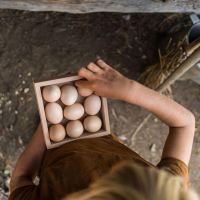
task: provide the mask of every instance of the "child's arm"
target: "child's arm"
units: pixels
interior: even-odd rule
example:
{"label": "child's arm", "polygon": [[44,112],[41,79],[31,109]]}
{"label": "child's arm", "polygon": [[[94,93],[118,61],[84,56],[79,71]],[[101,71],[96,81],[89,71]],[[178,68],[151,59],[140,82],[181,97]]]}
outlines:
{"label": "child's arm", "polygon": [[76,82],[77,87],[86,87],[94,90],[97,95],[99,95],[111,98],[120,99],[139,106],[143,107],[151,112],[157,116],[161,120],[168,125],[170,129],[168,137],[166,141],[165,146],[163,152],[163,157],[173,157],[179,159],[188,164],[190,158],[194,135],[195,125],[195,119],[193,114],[185,108],[179,104],[167,97],[162,95],[155,91],[150,89],[135,81],[129,79],[125,77],[105,63],[101,60],[99,60],[95,63],[90,63],[87,68],[83,68],[79,71],[79,75],[87,79],[88,80],[81,80]]}
{"label": "child's arm", "polygon": [[42,130],[41,125],[39,125],[29,144],[19,158],[16,165],[11,177],[10,188],[11,192],[17,188],[20,187],[33,184],[32,179],[36,176],[41,164],[43,156],[46,150],[46,148],[45,144]]}

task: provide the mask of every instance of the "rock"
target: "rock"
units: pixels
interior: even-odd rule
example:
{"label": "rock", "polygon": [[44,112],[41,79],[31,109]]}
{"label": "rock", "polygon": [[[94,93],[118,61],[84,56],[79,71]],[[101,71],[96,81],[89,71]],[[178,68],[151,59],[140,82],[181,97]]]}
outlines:
{"label": "rock", "polygon": [[17,115],[18,114],[18,110],[16,110],[13,112]]}
{"label": "rock", "polygon": [[131,15],[127,14],[129,15],[124,15],[123,18],[124,19],[127,21],[129,21],[131,17]]}
{"label": "rock", "polygon": [[154,122],[157,123],[158,121],[157,117],[156,119],[155,117]]}
{"label": "rock", "polygon": [[18,140],[19,144],[22,145],[23,143],[22,139],[19,135]]}
{"label": "rock", "polygon": [[8,189],[10,184],[10,179],[11,179],[9,175],[7,178],[6,176],[5,185]]}
{"label": "rock", "polygon": [[148,58],[147,57],[146,55],[142,55],[142,59],[144,60]]}
{"label": "rock", "polygon": [[10,175],[10,171],[7,169],[5,169],[3,173],[4,173],[5,177],[6,176]]}
{"label": "rock", "polygon": [[156,143],[155,145],[154,143],[150,145],[150,150],[152,153],[156,152]]}
{"label": "rock", "polygon": [[128,139],[125,135],[121,135],[117,137],[119,138],[119,139],[123,141],[127,141]]}
{"label": "rock", "polygon": [[16,97],[18,94],[19,96],[19,91],[17,89],[15,92]]}
{"label": "rock", "polygon": [[30,89],[29,88],[25,88],[24,91],[25,94],[29,92]]}
{"label": "rock", "polygon": [[10,100],[6,102],[6,105],[11,105],[12,101]]}

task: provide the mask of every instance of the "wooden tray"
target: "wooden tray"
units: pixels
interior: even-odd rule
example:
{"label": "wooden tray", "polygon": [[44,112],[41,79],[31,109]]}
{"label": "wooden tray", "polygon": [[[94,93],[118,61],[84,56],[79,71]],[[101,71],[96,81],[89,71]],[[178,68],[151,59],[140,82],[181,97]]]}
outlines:
{"label": "wooden tray", "polygon": [[[49,127],[50,123],[47,121],[44,108],[46,103],[42,96],[42,89],[44,86],[53,85],[57,85],[60,87],[63,85],[67,84],[71,85],[77,80],[82,79],[81,77],[77,76],[72,76],[70,77],[62,78],[58,79],[40,82],[34,83],[34,87],[38,106],[41,122],[42,127],[45,141],[47,148],[48,149],[55,148],[60,146],[68,142],[69,142],[80,139],[89,138],[93,138],[102,136],[110,134],[110,128],[108,110],[107,103],[107,99],[103,97],[99,97],[101,98],[101,109],[98,115],[101,118],[102,122],[102,127],[98,132],[94,133],[90,133],[84,130],[83,134],[80,137],[76,138],[71,138],[66,135],[65,139],[59,142],[54,142],[50,140],[49,135]],[[80,102],[80,103],[84,101],[84,97],[80,97],[80,94],[78,102]],[[65,125],[63,126],[66,126],[66,121],[63,117],[63,121],[60,123]],[[80,120],[83,121],[82,117]]]}

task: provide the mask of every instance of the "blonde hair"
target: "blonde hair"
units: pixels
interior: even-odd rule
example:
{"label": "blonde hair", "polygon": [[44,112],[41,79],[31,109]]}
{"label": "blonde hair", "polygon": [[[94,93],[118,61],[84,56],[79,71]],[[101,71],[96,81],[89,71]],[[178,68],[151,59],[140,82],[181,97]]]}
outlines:
{"label": "blonde hair", "polygon": [[137,165],[135,163],[126,162],[119,164],[112,169],[111,172],[99,179],[95,182],[89,186],[89,188],[79,191],[68,196],[63,200],[162,200],[199,200],[198,195],[191,189],[184,189],[182,183],[182,179],[179,177],[173,176],[168,173],[164,171],[152,168],[148,168]]}

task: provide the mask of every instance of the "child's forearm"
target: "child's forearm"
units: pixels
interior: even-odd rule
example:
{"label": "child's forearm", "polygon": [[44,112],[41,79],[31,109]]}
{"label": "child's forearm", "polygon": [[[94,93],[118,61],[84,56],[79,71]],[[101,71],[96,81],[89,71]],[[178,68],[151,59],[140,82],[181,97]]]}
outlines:
{"label": "child's forearm", "polygon": [[12,187],[15,187],[15,183],[17,178],[20,177],[24,177],[22,176],[29,177],[31,181],[32,180],[38,171],[40,167],[46,148],[43,136],[41,125],[39,125],[29,144],[28,144],[26,148],[19,158],[17,162],[11,178],[11,182],[10,187],[11,185],[11,190],[13,189]]}
{"label": "child's forearm", "polygon": [[188,110],[182,106],[171,99],[151,89],[150,89],[135,81],[130,81],[130,83],[129,88],[130,86],[129,92],[126,96],[124,100],[130,103],[132,103],[142,107],[146,109],[154,114],[161,120],[169,126],[172,127],[184,127],[191,123],[191,121],[194,121],[194,117],[192,113]]}

